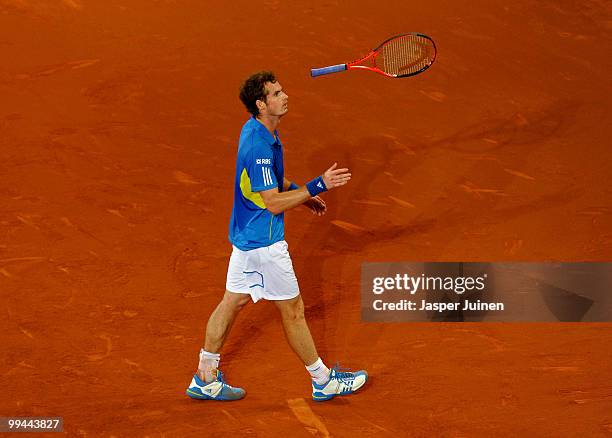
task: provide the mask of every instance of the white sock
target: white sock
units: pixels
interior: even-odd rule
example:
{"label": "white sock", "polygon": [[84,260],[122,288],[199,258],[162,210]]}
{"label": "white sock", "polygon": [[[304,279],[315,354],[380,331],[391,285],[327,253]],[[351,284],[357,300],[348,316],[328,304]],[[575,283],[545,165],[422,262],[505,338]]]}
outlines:
{"label": "white sock", "polygon": [[220,359],[220,353],[211,353],[201,349],[199,357],[199,363],[198,370],[204,374],[204,379],[208,384],[216,379],[216,371],[219,365]]}
{"label": "white sock", "polygon": [[323,362],[321,358],[319,357],[316,362],[310,365],[306,366],[306,368],[310,374],[312,379],[319,385],[326,383],[329,379],[330,370],[326,366]]}

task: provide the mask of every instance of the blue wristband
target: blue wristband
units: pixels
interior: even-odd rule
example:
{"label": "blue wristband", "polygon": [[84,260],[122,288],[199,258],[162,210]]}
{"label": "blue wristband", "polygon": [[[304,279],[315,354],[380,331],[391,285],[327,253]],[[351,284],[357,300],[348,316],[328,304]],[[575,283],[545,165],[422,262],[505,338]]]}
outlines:
{"label": "blue wristband", "polygon": [[299,189],[299,186],[293,182],[291,182],[289,188],[288,186],[288,191]]}
{"label": "blue wristband", "polygon": [[312,197],[316,196],[320,193],[327,191],[327,187],[326,187],[324,182],[322,176],[319,176],[314,179],[306,184],[307,189],[310,194]]}

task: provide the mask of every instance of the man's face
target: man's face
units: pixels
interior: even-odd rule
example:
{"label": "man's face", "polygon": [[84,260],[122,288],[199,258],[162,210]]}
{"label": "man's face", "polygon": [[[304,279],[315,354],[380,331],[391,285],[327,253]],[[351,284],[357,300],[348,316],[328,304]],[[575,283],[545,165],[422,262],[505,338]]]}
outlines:
{"label": "man's face", "polygon": [[282,87],[279,82],[267,82],[265,85],[265,89],[267,93],[266,98],[266,102],[263,102],[264,108],[260,107],[260,113],[264,115],[281,117],[288,112],[288,95],[284,92]]}

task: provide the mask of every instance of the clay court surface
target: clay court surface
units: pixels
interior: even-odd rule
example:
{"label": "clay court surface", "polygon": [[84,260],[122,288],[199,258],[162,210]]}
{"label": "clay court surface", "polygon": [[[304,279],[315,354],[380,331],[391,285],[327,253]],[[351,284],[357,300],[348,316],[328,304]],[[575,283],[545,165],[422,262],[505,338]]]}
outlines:
{"label": "clay court surface", "polygon": [[[608,261],[612,253],[611,114],[610,91],[612,10],[606,1],[443,2],[357,1],[230,2],[174,1],[0,0],[0,284],[1,310],[0,415],[62,415],[69,436],[291,436],[552,437],[612,436],[612,326],[608,324],[464,324],[460,323],[368,324],[360,322],[359,277],[363,261]],[[321,219],[300,208],[286,214],[287,237],[318,350],[327,363],[367,369],[372,378],[361,394],[321,404],[311,402],[308,376],[285,342],[275,307],[267,302],[248,306],[239,318],[222,354],[222,367],[231,382],[248,390],[244,401],[224,404],[189,400],[183,393],[194,371],[207,317],[223,293],[230,246],[227,240],[238,133],[247,116],[236,94],[241,81],[251,73],[264,68],[274,70],[290,96],[290,111],[280,125],[287,177],[303,184],[336,161],[350,168],[354,177],[348,186],[324,195],[330,211]],[[353,60],[392,34],[417,30],[435,38],[440,57],[428,72],[410,79],[390,80],[369,72],[349,72],[312,80],[308,69]]]}

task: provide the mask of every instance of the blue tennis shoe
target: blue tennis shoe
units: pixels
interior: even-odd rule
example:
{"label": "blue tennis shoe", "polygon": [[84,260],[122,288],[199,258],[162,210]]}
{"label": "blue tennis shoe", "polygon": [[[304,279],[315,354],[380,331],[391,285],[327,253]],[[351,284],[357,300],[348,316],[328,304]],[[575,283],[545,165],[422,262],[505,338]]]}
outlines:
{"label": "blue tennis shoe", "polygon": [[244,390],[245,389],[232,387],[223,380],[223,374],[217,369],[217,376],[215,380],[209,383],[202,381],[199,376],[195,374],[186,392],[188,396],[194,399],[205,400],[209,400],[230,401],[242,399],[246,394]]}
{"label": "blue tennis shoe", "polygon": [[355,392],[363,386],[367,382],[368,376],[367,372],[363,370],[352,372],[340,372],[340,368],[334,366],[330,371],[330,378],[326,383],[319,385],[313,381],[312,382],[313,391],[312,396],[314,401],[323,401],[328,400],[336,396],[341,396],[351,394]]}

